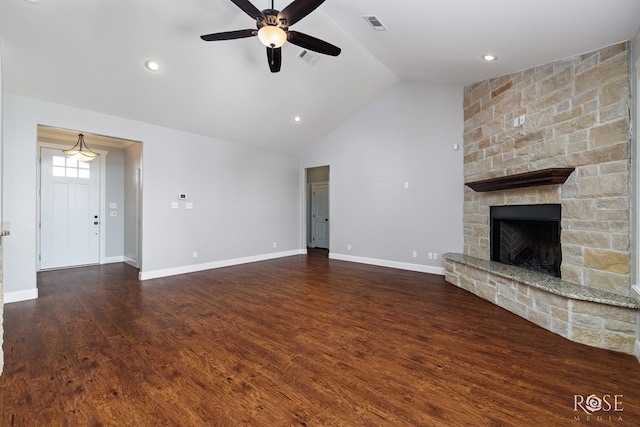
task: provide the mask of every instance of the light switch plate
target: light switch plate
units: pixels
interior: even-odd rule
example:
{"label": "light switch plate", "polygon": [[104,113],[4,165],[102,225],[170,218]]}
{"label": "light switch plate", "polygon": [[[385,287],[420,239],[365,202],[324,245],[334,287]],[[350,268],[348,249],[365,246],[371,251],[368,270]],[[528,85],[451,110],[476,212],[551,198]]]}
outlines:
{"label": "light switch plate", "polygon": [[177,202],[171,202],[171,209],[179,209],[179,203]]}

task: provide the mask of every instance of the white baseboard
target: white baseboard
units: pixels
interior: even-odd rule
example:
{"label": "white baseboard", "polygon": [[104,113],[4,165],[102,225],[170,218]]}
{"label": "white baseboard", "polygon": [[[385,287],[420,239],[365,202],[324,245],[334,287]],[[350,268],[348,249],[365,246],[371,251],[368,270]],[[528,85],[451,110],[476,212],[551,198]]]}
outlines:
{"label": "white baseboard", "polygon": [[445,276],[445,267],[439,267],[429,266],[418,264],[408,263],[377,259],[362,257],[341,254],[329,253],[329,258],[339,260],[359,263],[380,266],[406,270],[434,274]]}
{"label": "white baseboard", "polygon": [[38,288],[23,291],[11,292],[6,292],[4,295],[4,304],[10,303],[30,300],[38,298]]}
{"label": "white baseboard", "polygon": [[178,267],[166,269],[149,271],[139,273],[139,280],[145,280],[195,272],[243,264],[285,257],[290,256],[303,254],[303,249],[287,251],[253,256],[233,259],[211,262]]}
{"label": "white baseboard", "polygon": [[114,257],[107,257],[102,260],[101,264],[105,264],[114,263],[124,262],[125,260],[124,256],[116,256]]}
{"label": "white baseboard", "polygon": [[125,256],[123,260],[125,263],[136,268],[140,268],[139,267],[137,260],[130,258]]}

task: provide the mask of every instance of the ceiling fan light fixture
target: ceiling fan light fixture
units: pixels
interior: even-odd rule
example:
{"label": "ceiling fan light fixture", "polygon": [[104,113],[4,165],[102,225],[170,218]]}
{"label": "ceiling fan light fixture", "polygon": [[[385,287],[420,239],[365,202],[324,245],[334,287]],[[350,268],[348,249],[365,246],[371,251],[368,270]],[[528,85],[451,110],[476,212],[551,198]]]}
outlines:
{"label": "ceiling fan light fixture", "polygon": [[87,162],[92,160],[96,158],[98,154],[90,150],[84,141],[84,136],[81,132],[78,136],[78,141],[72,148],[62,151],[68,158],[79,161]]}
{"label": "ceiling fan light fixture", "polygon": [[259,29],[258,33],[258,37],[262,44],[263,44],[267,47],[274,48],[278,48],[282,46],[287,40],[287,36],[286,32],[282,29],[276,26],[266,25]]}

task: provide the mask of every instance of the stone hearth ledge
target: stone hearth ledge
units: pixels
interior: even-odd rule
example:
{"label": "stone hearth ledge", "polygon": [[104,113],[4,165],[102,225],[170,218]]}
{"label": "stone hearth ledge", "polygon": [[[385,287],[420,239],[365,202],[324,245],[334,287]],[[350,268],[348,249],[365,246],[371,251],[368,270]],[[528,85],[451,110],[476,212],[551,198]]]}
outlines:
{"label": "stone hearth ledge", "polygon": [[443,255],[444,259],[476,268],[494,275],[509,279],[570,299],[588,301],[608,305],[634,309],[640,309],[640,302],[631,297],[624,296],[603,290],[571,283],[555,277],[509,265],[457,253],[447,253]]}
{"label": "stone hearth ledge", "polygon": [[449,253],[444,255],[445,261],[445,280],[453,285],[466,290],[535,324],[572,341],[600,348],[633,354],[636,343],[640,302],[633,298],[590,287],[578,285],[550,276],[520,268],[461,254]]}

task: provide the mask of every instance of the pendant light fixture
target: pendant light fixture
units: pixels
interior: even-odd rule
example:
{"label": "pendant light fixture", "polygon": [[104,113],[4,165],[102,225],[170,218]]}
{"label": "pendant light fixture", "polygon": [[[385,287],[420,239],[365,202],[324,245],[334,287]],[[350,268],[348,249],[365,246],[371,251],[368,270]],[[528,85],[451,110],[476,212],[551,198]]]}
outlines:
{"label": "pendant light fixture", "polygon": [[72,159],[79,161],[87,162],[92,160],[96,158],[98,154],[90,150],[86,144],[84,140],[84,136],[81,132],[78,136],[78,141],[72,148],[63,151],[66,156]]}

